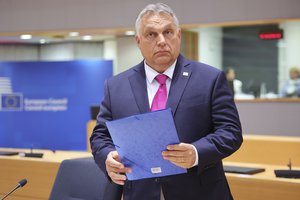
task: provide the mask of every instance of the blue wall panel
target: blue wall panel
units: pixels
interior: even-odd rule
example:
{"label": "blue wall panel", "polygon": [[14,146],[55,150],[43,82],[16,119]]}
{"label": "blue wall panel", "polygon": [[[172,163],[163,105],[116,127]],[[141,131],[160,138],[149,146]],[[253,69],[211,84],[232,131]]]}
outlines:
{"label": "blue wall panel", "polygon": [[45,62],[0,62],[0,147],[27,148],[36,148],[58,150],[86,150],[86,123],[91,119],[90,112],[90,106],[99,104],[103,96],[103,87],[105,79],[112,77],[112,61],[86,60],[79,61]]}

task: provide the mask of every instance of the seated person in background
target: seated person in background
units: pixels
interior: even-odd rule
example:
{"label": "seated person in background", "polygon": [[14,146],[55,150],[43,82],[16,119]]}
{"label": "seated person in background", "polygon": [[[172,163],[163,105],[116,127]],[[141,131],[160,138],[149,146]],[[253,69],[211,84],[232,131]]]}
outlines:
{"label": "seated person in background", "polygon": [[241,94],[242,92],[242,83],[241,81],[236,79],[235,76],[236,76],[235,71],[233,68],[229,67],[230,68],[225,69],[225,72],[228,83],[231,89],[232,89],[233,95],[237,94]]}
{"label": "seated person in background", "polygon": [[296,67],[294,67],[289,70],[289,75],[290,79],[285,81],[282,88],[280,92],[280,97],[300,97],[300,72],[298,68]]}

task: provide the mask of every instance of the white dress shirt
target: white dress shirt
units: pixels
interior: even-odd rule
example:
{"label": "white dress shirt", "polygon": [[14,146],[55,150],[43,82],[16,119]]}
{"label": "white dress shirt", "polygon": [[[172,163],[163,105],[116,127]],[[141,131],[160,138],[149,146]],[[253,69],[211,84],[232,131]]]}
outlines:
{"label": "white dress shirt", "polygon": [[[147,86],[147,91],[149,103],[149,107],[151,108],[152,102],[157,91],[160,85],[159,83],[155,78],[159,73],[153,69],[144,61],[145,70]],[[166,81],[167,95],[168,97],[169,93],[170,87],[173,76],[174,71],[177,60],[176,60],[163,74],[167,76],[168,78]],[[194,145],[193,147],[196,154],[196,158],[195,162],[193,166],[194,166],[198,165],[198,154],[197,150]],[[161,190],[161,195],[160,200],[164,200],[164,197],[162,192]]]}
{"label": "white dress shirt", "polygon": [[[159,73],[153,69],[145,62],[144,62],[146,78],[147,86],[147,91],[149,103],[149,107],[151,107],[154,97],[160,85],[158,81],[155,78]],[[176,60],[163,74],[167,76],[169,78],[166,80],[167,96],[168,96],[171,83],[176,63]]]}

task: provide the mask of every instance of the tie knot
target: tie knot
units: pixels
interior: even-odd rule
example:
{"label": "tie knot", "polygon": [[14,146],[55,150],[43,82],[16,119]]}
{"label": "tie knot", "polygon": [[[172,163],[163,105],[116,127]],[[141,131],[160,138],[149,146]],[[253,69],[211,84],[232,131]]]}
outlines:
{"label": "tie knot", "polygon": [[168,77],[167,76],[163,74],[160,74],[156,76],[155,79],[162,85],[166,84],[166,81]]}

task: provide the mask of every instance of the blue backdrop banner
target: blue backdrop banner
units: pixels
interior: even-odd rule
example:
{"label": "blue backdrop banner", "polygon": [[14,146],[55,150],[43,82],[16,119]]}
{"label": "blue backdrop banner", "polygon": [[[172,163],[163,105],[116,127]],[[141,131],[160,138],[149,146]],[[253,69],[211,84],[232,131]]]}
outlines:
{"label": "blue backdrop banner", "polygon": [[87,122],[91,119],[90,106],[99,104],[103,96],[103,87],[105,79],[112,77],[112,61],[94,60],[81,60],[79,61],[43,62],[0,62],[0,147],[23,148],[35,148],[57,150],[86,150],[86,128]]}

